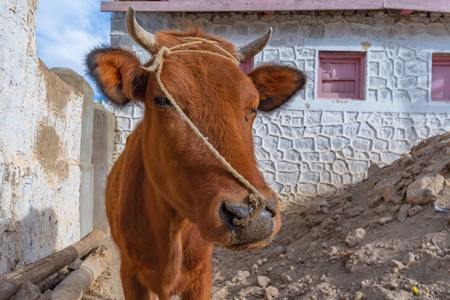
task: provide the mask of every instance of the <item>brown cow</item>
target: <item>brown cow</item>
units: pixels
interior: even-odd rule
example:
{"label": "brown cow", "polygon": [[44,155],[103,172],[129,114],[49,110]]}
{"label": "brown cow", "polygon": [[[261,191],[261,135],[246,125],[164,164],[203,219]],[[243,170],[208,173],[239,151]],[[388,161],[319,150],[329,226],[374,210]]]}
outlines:
{"label": "brown cow", "polygon": [[[154,35],[143,30],[135,21],[134,12],[131,8],[126,17],[128,30],[131,37],[152,55],[152,59],[143,66],[132,52],[116,47],[95,48],[86,58],[89,73],[105,96],[117,105],[124,105],[133,99],[141,102],[145,108],[143,120],[129,136],[125,149],[111,170],[106,189],[106,207],[112,235],[121,253],[121,278],[126,299],[168,299],[173,295],[181,295],[182,299],[210,299],[212,279],[211,262],[213,242],[233,250],[255,249],[266,246],[280,229],[281,221],[277,196],[267,185],[258,169],[254,153],[252,126],[257,111],[272,111],[288,101],[306,82],[302,72],[286,66],[272,65],[258,67],[248,75],[240,71],[237,63],[261,51],[270,37],[270,32],[239,49],[228,41],[208,35],[196,28],[185,31],[160,31]],[[175,109],[171,97],[225,160],[263,196],[258,203],[251,197],[256,195],[217,158]],[[162,68],[160,74],[156,71],[158,66]]]}

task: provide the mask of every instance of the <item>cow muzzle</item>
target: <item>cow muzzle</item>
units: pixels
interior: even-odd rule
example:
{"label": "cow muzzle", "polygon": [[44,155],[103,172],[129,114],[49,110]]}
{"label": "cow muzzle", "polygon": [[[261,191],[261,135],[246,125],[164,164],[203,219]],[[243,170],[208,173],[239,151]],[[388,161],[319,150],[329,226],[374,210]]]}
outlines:
{"label": "cow muzzle", "polygon": [[244,206],[238,205],[226,200],[222,203],[220,211],[220,217],[229,229],[231,236],[231,243],[225,246],[230,249],[235,250],[243,250],[263,247],[269,243],[274,233],[275,228],[276,204],[274,196],[269,200],[257,201],[249,199],[250,206]]}

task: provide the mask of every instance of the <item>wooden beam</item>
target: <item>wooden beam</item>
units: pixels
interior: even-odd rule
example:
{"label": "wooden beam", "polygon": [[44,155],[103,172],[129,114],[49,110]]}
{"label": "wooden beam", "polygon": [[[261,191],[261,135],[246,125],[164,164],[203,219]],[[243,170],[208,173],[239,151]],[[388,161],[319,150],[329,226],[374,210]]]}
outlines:
{"label": "wooden beam", "polygon": [[349,9],[354,10],[364,9],[365,10],[382,9],[384,0],[342,0],[338,1],[322,0],[248,0],[244,1],[232,0],[218,0],[208,1],[206,6],[204,2],[190,0],[186,1],[180,0],[170,0],[168,1],[105,1],[101,2],[101,11],[106,12],[114,11],[115,12],[125,12],[131,6],[137,11],[162,12],[230,12],[253,11],[282,11],[295,10],[299,11],[306,10],[345,10]]}
{"label": "wooden beam", "polygon": [[449,0],[384,0],[384,8],[389,9],[396,9],[406,11],[410,10],[415,11],[440,12],[446,13],[450,12],[450,6]]}
{"label": "wooden beam", "polygon": [[6,275],[0,276],[0,300],[8,300],[19,290],[22,285],[28,281],[34,284],[36,284],[42,281],[62,268],[77,259],[85,255],[94,248],[98,246],[105,239],[105,234],[99,230],[95,230],[80,241],[68,247],[49,256]]}
{"label": "wooden beam", "polygon": [[204,2],[191,0],[141,1],[129,1],[111,0],[111,1],[101,1],[101,11],[106,12],[125,12],[129,6],[133,6],[136,11],[161,12],[217,12],[272,11],[287,11],[291,10],[296,11],[327,10],[368,10],[391,9],[406,11],[412,10],[436,12],[445,12],[450,13],[450,6],[448,0],[346,0],[337,0],[333,1],[327,0],[259,0],[248,0],[244,1],[240,0],[210,0],[206,6]]}

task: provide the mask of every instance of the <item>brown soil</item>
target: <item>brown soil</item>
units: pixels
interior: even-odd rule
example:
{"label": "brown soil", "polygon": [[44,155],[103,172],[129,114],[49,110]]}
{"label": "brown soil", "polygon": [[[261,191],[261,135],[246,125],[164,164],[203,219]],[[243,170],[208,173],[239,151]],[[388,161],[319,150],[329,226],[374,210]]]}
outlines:
{"label": "brown soil", "polygon": [[[381,169],[376,166],[370,168],[368,178],[361,183],[348,188],[343,194],[325,199],[319,199],[313,204],[303,209],[285,214],[282,229],[270,246],[259,250],[235,253],[217,246],[213,258],[214,271],[212,299],[398,299],[450,299],[450,212],[439,211],[436,206],[450,211],[450,133],[423,141],[400,159]],[[96,284],[82,299],[123,299],[118,274],[118,260],[114,258],[110,270],[100,277]]]}

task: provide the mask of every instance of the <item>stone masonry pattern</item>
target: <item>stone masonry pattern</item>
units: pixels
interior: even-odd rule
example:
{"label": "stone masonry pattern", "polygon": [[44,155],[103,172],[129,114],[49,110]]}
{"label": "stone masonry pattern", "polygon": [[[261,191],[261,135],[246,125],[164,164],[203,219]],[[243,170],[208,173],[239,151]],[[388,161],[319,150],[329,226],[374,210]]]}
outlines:
{"label": "stone masonry pattern", "polygon": [[[137,18],[146,29],[154,30],[174,28],[177,20],[184,18],[190,19],[212,33],[229,39],[239,44],[245,43],[265,30],[270,24],[274,29],[274,34],[267,48],[255,57],[255,65],[271,62],[283,63],[303,70],[308,79],[305,89],[296,95],[287,108],[271,113],[260,113],[254,124],[254,135],[256,154],[260,168],[273,189],[277,192],[284,203],[303,204],[315,196],[327,196],[338,192],[347,185],[358,183],[366,177],[369,166],[373,163],[382,166],[391,163],[422,140],[450,130],[450,103],[432,103],[430,95],[431,83],[432,57],[434,53],[448,53],[450,49],[450,18],[448,14],[430,13],[416,13],[404,18],[394,11],[378,11],[369,13],[363,12],[318,12],[300,13],[288,12],[269,15],[250,13],[156,14],[142,13]],[[362,51],[366,53],[365,99],[350,102],[333,99],[318,99],[316,95],[319,51]],[[115,158],[122,152],[128,135],[141,119],[143,112],[139,104],[113,112],[117,115],[116,147]],[[123,26],[123,13],[113,13],[111,41],[115,43],[132,43]],[[149,56],[134,44],[133,49],[144,62]]]}

